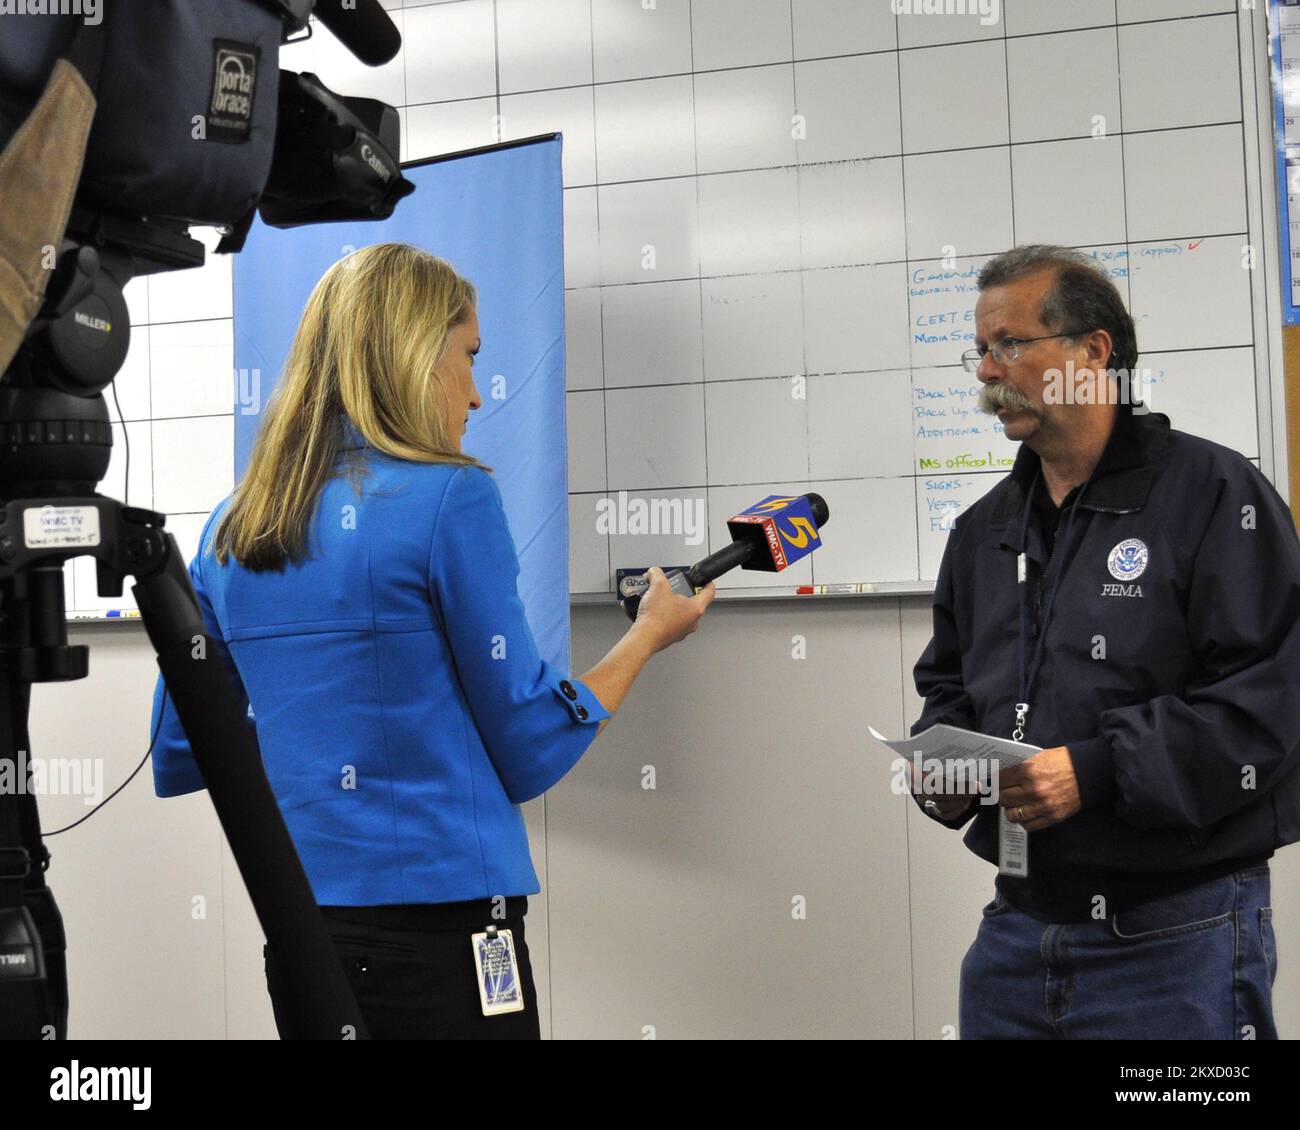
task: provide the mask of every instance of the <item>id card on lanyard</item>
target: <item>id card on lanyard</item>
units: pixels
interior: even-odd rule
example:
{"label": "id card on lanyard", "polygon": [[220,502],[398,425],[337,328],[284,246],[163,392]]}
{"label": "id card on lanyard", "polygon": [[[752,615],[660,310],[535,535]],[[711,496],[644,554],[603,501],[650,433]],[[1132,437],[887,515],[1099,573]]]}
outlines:
{"label": "id card on lanyard", "polygon": [[[1017,582],[1019,598],[1019,698],[1015,705],[1015,726],[1010,737],[1017,742],[1023,742],[1031,705],[1031,695],[1043,656],[1046,638],[1057,595],[1061,586],[1075,516],[1091,481],[1091,474],[1070,509],[1064,533],[1043,577],[1044,585],[1050,584],[1047,601],[1039,622],[1032,656],[1028,656],[1028,573],[1026,549],[1029,523],[1035,494],[1042,471],[1034,479],[1027,496],[1021,529],[1020,550],[1017,559]],[[1028,832],[1023,826],[1010,820],[1005,807],[999,806],[999,840],[998,873],[1025,879],[1029,874]]]}
{"label": "id card on lanyard", "polygon": [[1022,826],[1009,821],[1005,807],[999,807],[999,835],[998,874],[1022,878],[1028,878],[1028,833]]}

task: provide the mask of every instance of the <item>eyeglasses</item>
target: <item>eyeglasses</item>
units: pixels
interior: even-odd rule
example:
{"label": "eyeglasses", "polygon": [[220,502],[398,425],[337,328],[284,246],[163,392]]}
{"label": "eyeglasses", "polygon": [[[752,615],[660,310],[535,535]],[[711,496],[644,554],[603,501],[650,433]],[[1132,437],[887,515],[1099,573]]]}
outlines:
{"label": "eyeglasses", "polygon": [[1023,346],[1038,341],[1069,337],[1078,337],[1089,331],[1078,330],[1024,339],[1008,337],[993,345],[965,351],[960,357],[966,370],[972,373],[977,372],[986,353],[992,353],[996,363],[1018,360],[1021,355]]}

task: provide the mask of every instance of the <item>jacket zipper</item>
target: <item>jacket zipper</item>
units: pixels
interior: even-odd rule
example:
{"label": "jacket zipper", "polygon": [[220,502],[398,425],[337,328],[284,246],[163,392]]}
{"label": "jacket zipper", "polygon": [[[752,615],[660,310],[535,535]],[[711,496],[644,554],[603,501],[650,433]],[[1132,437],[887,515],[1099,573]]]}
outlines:
{"label": "jacket zipper", "polygon": [[1056,550],[1060,527],[1060,513],[1052,527],[1049,539],[1048,553],[1044,562],[1038,573],[1034,589],[1034,601],[1033,622],[1031,638],[1037,640],[1039,633],[1041,621],[1043,590],[1043,579],[1049,569]]}

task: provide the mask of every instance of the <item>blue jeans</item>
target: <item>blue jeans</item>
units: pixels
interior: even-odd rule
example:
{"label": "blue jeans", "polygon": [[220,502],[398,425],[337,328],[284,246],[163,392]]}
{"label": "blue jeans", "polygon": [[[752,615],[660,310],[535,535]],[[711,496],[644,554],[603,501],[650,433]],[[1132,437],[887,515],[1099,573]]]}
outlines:
{"label": "blue jeans", "polygon": [[1012,908],[1000,894],[984,908],[979,930],[960,967],[959,1035],[965,1039],[1277,1039],[1270,994],[1277,970],[1277,953],[1271,918],[1269,869],[1266,865],[1248,869],[1092,922],[1048,925]]}

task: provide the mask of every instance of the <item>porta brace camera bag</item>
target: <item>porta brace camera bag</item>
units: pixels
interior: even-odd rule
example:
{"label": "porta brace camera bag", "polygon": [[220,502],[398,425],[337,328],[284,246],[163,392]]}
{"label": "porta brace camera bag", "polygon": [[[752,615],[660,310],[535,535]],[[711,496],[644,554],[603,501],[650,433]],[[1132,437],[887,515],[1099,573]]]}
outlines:
{"label": "porta brace camera bag", "polygon": [[277,121],[278,53],[283,23],[274,8],[249,0],[99,0],[98,5],[50,2],[39,8],[83,11],[82,15],[57,15],[37,11],[37,2],[0,18],[0,148],[7,144],[39,98],[57,58],[66,52],[76,35],[104,35],[103,64],[97,88],[98,106],[88,144],[81,187],[86,196],[147,217],[172,217],[199,224],[234,224],[257,203],[270,169]]}

